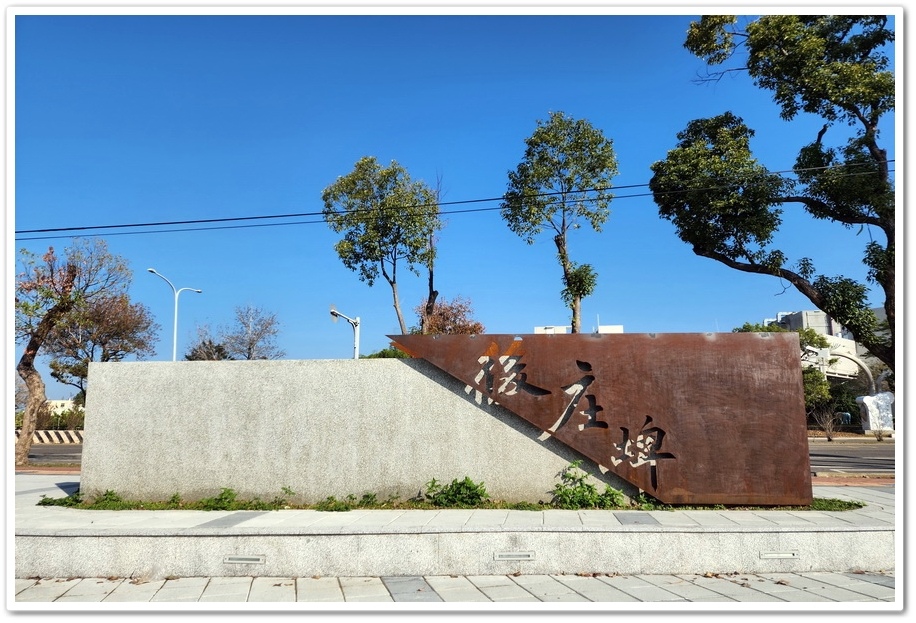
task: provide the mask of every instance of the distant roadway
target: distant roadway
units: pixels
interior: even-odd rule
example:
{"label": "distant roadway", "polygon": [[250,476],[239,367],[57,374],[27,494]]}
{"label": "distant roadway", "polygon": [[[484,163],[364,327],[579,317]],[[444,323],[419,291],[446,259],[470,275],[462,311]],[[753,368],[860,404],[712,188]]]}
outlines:
{"label": "distant roadway", "polygon": [[886,439],[882,442],[870,441],[838,441],[828,442],[824,440],[813,441],[809,443],[809,453],[812,472],[845,472],[889,473],[893,475],[895,468],[895,441]]}

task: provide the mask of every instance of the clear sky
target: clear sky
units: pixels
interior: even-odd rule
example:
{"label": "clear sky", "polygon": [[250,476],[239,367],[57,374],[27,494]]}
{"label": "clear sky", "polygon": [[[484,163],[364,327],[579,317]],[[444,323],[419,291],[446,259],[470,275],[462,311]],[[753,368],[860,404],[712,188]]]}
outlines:
{"label": "clear sky", "polygon": [[[814,309],[808,300],[775,278],[742,273],[696,255],[676,237],[673,225],[661,218],[647,188],[653,162],[663,159],[689,121],[732,111],[757,131],[751,148],[770,171],[790,171],[799,148],[813,140],[824,121],[809,115],[782,122],[770,93],[754,87],[743,73],[706,86],[694,82],[706,65],[682,48],[689,23],[700,16],[670,8],[633,13],[612,5],[571,16],[552,6],[502,16],[485,7],[463,9],[452,15],[423,6],[401,14],[366,15],[367,7],[325,15],[19,15],[15,19],[15,84],[7,72],[7,105],[15,114],[14,190],[7,230],[30,230],[297,214],[303,216],[207,225],[177,225],[94,231],[133,269],[132,300],[148,306],[161,328],[155,360],[171,360],[174,297],[169,286],[146,269],[152,266],[179,287],[201,288],[202,294],[182,292],[179,302],[178,358],[186,353],[200,324],[215,328],[232,322],[235,307],[251,304],[277,316],[282,326],[278,342],[288,359],[352,358],[354,333],[346,322],[332,323],[329,305],[360,321],[360,353],[369,354],[389,345],[386,335],[400,333],[387,283],[381,278],[371,289],[341,263],[333,248],[338,238],[321,219],[321,191],[365,155],[402,164],[412,176],[433,186],[441,178],[445,228],[439,233],[435,283],[443,298],[467,297],[488,333],[531,333],[536,325],[569,325],[569,311],[560,299],[561,274],[550,234],[530,246],[510,231],[499,215],[499,200],[537,122],[556,110],[588,121],[612,140],[620,165],[610,217],[601,234],[579,229],[569,239],[571,260],[592,264],[598,274],[598,290],[582,302],[583,331],[601,325],[623,325],[625,333],[725,331],[784,312]],[[790,204],[777,243],[793,260],[811,256],[819,272],[863,279],[862,252],[874,231],[849,230],[810,218]],[[398,285],[407,324],[418,324],[414,308],[426,299],[426,279],[400,268]],[[9,247],[39,253],[71,244],[67,235],[6,233]],[[883,124],[883,141],[893,160],[895,128],[890,117]],[[49,399],[71,397],[74,388],[58,386],[46,375]],[[844,128],[834,128],[826,138],[843,136]]]}

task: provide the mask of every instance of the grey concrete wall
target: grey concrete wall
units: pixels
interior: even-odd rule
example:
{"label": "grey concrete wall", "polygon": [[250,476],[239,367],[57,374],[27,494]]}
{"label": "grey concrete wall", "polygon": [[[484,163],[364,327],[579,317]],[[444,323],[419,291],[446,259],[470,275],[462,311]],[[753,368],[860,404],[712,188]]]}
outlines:
{"label": "grey concrete wall", "polygon": [[[513,501],[549,501],[558,473],[581,456],[553,439],[539,440],[541,431],[497,405],[476,405],[461,383],[422,360],[344,360],[90,363],[80,490],[90,498],[110,490],[132,499],[167,499],[176,493],[188,501],[216,495],[223,488],[232,488],[242,498],[274,499],[286,486],[294,492],[291,501],[313,503],[327,498],[374,493],[381,501],[393,495],[403,500],[418,494],[433,477],[444,483],[467,477],[484,484],[492,498]],[[602,474],[587,459],[582,465],[602,490],[605,482],[629,495],[635,491],[615,474]]]}

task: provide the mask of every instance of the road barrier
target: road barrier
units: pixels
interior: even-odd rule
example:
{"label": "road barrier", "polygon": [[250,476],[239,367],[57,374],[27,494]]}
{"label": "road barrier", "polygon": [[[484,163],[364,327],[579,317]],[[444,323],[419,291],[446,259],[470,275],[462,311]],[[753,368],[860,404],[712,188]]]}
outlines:
{"label": "road barrier", "polygon": [[[83,444],[83,431],[79,430],[40,430],[33,432],[32,443],[69,444]],[[21,431],[17,429],[15,432],[17,440],[20,437]]]}

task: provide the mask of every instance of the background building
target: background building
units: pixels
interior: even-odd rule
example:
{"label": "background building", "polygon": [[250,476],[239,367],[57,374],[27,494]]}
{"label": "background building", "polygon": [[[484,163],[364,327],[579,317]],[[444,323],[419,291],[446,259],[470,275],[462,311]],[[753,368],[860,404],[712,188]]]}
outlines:
{"label": "background building", "polygon": [[[839,355],[854,357],[867,365],[875,361],[864,347],[855,342],[850,332],[820,309],[811,311],[779,312],[776,317],[763,320],[765,325],[775,324],[787,330],[796,331],[803,329],[811,329],[827,338],[830,343],[831,359],[833,363],[826,365],[816,357],[809,357],[807,361],[803,360],[803,365],[820,365],[827,376],[850,379],[858,376],[861,368],[855,361]],[[873,309],[879,321],[884,321],[887,317],[882,307]]]}
{"label": "background building", "polygon": [[[534,327],[534,334],[566,334],[571,332],[571,325],[561,326],[554,326],[546,326]],[[604,334],[619,333],[623,333],[623,325],[599,325],[596,331],[593,330],[592,332]],[[586,331],[582,331],[582,333],[586,333]]]}

